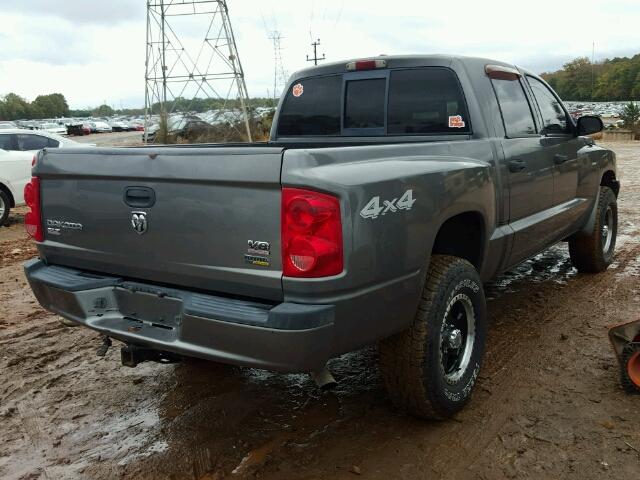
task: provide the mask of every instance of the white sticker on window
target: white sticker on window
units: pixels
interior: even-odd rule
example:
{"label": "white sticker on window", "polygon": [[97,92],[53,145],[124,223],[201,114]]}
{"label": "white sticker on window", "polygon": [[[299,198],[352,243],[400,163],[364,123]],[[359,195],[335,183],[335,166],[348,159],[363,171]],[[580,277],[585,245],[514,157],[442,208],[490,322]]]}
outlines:
{"label": "white sticker on window", "polygon": [[465,127],[465,123],[461,116],[460,115],[457,115],[453,116],[449,116],[448,119],[448,124],[449,128],[463,128]]}

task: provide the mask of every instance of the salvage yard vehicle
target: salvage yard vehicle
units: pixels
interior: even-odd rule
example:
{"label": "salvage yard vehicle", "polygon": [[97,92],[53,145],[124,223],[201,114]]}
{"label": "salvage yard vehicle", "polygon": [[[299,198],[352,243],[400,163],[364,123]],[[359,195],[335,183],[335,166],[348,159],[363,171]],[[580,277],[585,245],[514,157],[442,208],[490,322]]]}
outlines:
{"label": "salvage yard vehicle", "polygon": [[148,359],[167,361],[178,355],[286,372],[324,372],[330,358],[380,341],[381,374],[392,400],[400,409],[424,418],[446,418],[456,413],[468,402],[479,374],[488,327],[483,283],[560,241],[568,241],[571,260],[580,272],[602,272],[612,262],[616,240],[618,183],[614,153],[595,144],[589,136],[603,129],[599,117],[583,117],[574,122],[554,91],[538,76],[509,64],[480,58],[444,56],[386,56],[317,66],[294,74],[276,111],[269,143],[46,150],[40,153],[25,191],[30,208],[25,227],[36,240],[40,258],[25,263],[26,277],[43,308],[123,342],[122,361],[129,367]]}
{"label": "salvage yard vehicle", "polygon": [[11,208],[24,203],[23,196],[24,187],[31,180],[31,168],[34,155],[39,149],[46,148],[75,147],[79,144],[67,138],[44,131],[35,131],[13,128],[15,129],[1,129],[0,134],[0,226],[4,225],[7,221]]}

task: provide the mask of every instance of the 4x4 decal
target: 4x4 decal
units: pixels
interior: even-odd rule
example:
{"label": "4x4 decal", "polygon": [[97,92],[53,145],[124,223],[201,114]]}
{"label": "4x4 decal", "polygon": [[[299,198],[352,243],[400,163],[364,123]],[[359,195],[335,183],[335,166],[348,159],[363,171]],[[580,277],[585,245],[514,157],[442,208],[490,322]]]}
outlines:
{"label": "4x4 decal", "polygon": [[395,198],[391,200],[383,200],[381,205],[379,196],[374,196],[360,212],[360,216],[366,219],[375,219],[382,215],[389,213],[395,213],[401,210],[410,210],[415,202],[417,200],[413,198],[412,189],[408,189],[399,199]]}

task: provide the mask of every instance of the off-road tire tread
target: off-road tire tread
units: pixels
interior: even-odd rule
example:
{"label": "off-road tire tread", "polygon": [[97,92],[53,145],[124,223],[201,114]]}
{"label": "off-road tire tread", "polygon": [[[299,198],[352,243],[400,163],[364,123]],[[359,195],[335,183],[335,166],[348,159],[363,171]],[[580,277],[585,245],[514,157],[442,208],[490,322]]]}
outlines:
{"label": "off-road tire tread", "polygon": [[575,236],[569,239],[569,252],[572,263],[577,270],[582,273],[598,273],[606,270],[609,264],[605,261],[603,256],[600,236],[601,224],[602,220],[601,216],[607,205],[613,199],[615,204],[616,199],[615,194],[609,187],[603,186],[600,189],[595,221],[593,230],[589,235],[581,234]]}
{"label": "off-road tire tread", "polygon": [[469,262],[461,258],[447,255],[432,255],[425,283],[414,322],[411,327],[380,342],[380,354],[381,374],[389,396],[392,401],[399,409],[416,416],[423,418],[440,420],[451,416],[445,412],[438,411],[434,406],[424,383],[424,368],[428,331],[426,316],[434,303],[438,301],[445,302],[446,298],[436,298],[441,284],[450,270],[458,268],[474,268]]}

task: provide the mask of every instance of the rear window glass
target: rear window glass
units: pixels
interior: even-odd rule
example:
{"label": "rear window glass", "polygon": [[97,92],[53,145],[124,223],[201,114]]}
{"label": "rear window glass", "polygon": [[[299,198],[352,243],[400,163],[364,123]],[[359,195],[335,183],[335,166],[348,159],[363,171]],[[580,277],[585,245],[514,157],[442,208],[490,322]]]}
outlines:
{"label": "rear window glass", "polygon": [[355,80],[346,82],[345,105],[345,128],[379,128],[384,127],[386,78],[375,79]]}
{"label": "rear window glass", "polygon": [[442,68],[425,68],[421,69],[392,71],[390,79],[387,134],[429,134],[470,132],[470,127],[465,102],[456,76],[452,71]]}
{"label": "rear window glass", "polygon": [[416,69],[396,70],[380,70],[373,72],[371,76],[379,78],[345,79],[340,75],[308,78],[294,82],[287,93],[279,115],[278,136],[383,135],[418,135],[463,133],[468,134],[471,130],[468,113],[461,88],[455,73],[449,69],[438,67],[425,67]]}
{"label": "rear window glass", "polygon": [[536,133],[536,128],[530,106],[524,92],[522,85],[519,80],[507,80],[493,79],[492,82],[500,107],[507,136],[512,137]]}
{"label": "rear window glass", "polygon": [[299,80],[288,91],[279,116],[278,135],[285,136],[303,136],[340,135],[340,123],[342,87],[342,78],[339,74],[334,76],[320,77]]}

